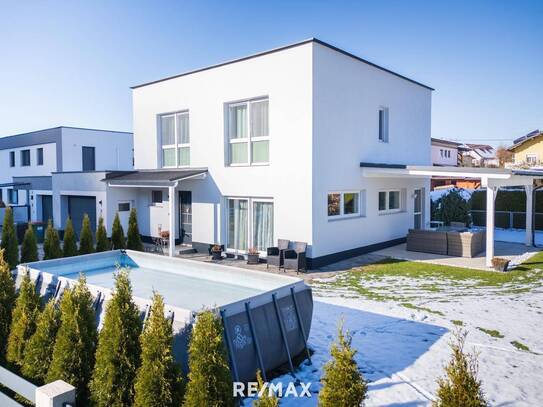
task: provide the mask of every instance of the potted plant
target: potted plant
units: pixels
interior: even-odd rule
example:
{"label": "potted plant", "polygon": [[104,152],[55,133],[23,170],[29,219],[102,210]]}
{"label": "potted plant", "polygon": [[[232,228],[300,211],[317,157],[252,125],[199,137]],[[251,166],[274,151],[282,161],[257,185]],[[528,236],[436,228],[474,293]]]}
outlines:
{"label": "potted plant", "polygon": [[259,262],[259,251],[255,248],[249,248],[247,256],[247,264],[258,264]]}
{"label": "potted plant", "polygon": [[493,259],[492,257],[492,265],[495,270],[503,272],[507,270],[510,260],[509,260],[505,258],[494,257]]}
{"label": "potted plant", "polygon": [[211,249],[212,260],[222,260],[222,249],[220,245],[215,244]]}

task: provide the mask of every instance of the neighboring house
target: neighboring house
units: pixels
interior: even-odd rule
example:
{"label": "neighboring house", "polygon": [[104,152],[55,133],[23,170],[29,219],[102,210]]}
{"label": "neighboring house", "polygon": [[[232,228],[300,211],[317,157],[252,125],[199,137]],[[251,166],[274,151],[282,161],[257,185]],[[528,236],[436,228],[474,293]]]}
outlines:
{"label": "neighboring house", "polygon": [[460,147],[462,159],[462,166],[485,167],[499,167],[499,161],[496,155],[496,150],[492,146],[484,144],[472,144],[466,143]]}
{"label": "neighboring house", "polygon": [[507,149],[513,153],[513,162],[514,166],[529,167],[541,167],[543,160],[543,133],[539,130],[534,130],[526,135],[516,139],[511,147]]}
{"label": "neighboring house", "polygon": [[[30,221],[45,221],[53,217],[52,174],[63,172],[75,172],[105,170],[128,170],[133,168],[133,144],[132,133],[89,129],[63,126],[0,138],[0,198],[9,206],[27,206]],[[77,209],[81,204],[76,196],[78,192],[65,191],[73,196],[70,203],[74,213],[74,225],[78,228],[77,223],[81,214]],[[76,185],[72,191],[77,191],[81,185]]]}
{"label": "neighboring house", "polygon": [[433,138],[431,140],[431,146],[432,164],[438,166],[457,166],[459,161],[459,151],[458,149],[461,143],[453,142],[448,140]]}
{"label": "neighboring house", "polygon": [[[408,228],[424,226],[429,220],[429,178],[365,177],[362,166],[393,166],[397,162],[430,166],[431,88],[316,39],[310,40],[137,86],[133,90],[135,171],[91,173],[82,175],[60,174],[53,179],[54,195],[62,201],[65,190],[84,188],[94,193],[110,229],[115,212],[119,212],[125,225],[130,208],[137,208],[140,231],[146,240],[158,235],[159,231],[170,231],[172,240],[206,252],[210,244],[223,244],[228,252],[242,254],[254,247],[265,255],[266,248],[275,245],[278,238],[307,242],[310,266],[317,266],[404,241]],[[59,207],[55,221],[63,222],[63,212]],[[170,256],[175,248],[170,244]]]}

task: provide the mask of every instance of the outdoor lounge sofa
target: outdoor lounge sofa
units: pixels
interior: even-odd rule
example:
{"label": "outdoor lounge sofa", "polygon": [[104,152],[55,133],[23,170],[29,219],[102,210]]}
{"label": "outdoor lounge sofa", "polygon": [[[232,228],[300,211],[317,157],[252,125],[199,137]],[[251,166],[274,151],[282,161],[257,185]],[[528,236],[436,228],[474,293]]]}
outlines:
{"label": "outdoor lounge sofa", "polygon": [[267,248],[267,269],[271,265],[281,268],[283,265],[283,261],[284,257],[283,256],[284,250],[288,249],[290,241],[286,239],[278,239],[277,247],[271,247]]}
{"label": "outdoor lounge sofa", "polygon": [[430,253],[434,254],[447,255],[447,232],[443,232],[431,230],[417,229],[409,229],[407,239],[406,250],[411,251]]}
{"label": "outdoor lounge sofa", "polygon": [[473,232],[467,231],[447,231],[410,229],[407,236],[407,241],[406,250],[459,257],[473,257],[485,250],[486,231],[477,231]]}

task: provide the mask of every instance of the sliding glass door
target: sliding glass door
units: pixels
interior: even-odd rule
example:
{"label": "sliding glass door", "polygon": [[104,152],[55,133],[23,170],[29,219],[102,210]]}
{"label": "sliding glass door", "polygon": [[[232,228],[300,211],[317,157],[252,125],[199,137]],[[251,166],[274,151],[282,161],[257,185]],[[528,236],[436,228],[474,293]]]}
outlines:
{"label": "sliding glass door", "polygon": [[249,198],[230,198],[228,201],[228,217],[227,221],[228,227],[227,248],[234,251],[245,252],[250,248],[255,248],[261,252],[265,252],[267,248],[273,246],[273,202],[269,200]]}

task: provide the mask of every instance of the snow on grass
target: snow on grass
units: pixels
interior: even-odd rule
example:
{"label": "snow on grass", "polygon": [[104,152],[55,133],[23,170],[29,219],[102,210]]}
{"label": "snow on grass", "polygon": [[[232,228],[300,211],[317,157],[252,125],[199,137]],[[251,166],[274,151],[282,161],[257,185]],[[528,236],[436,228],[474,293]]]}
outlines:
{"label": "snow on grass", "polygon": [[[335,278],[313,282],[315,302],[309,345],[313,351],[312,364],[303,363],[296,372],[297,380],[311,383],[312,398],[298,399],[290,397],[281,399],[281,406],[316,406],[323,365],[329,360],[329,346],[335,338],[338,320],[343,317],[345,326],[353,335],[353,345],[358,351],[356,359],[369,383],[367,406],[426,406],[431,404],[436,387],[436,379],[443,374],[443,367],[450,357],[449,345],[453,331],[461,327],[469,332],[466,344],[468,352],[474,350],[479,354],[479,373],[486,394],[491,405],[530,406],[541,405],[540,389],[543,384],[543,297],[541,266],[543,254],[538,254],[519,270],[504,274],[460,269],[406,262],[365,266],[359,271],[354,270],[339,274]],[[294,379],[289,375],[284,375],[272,381],[287,383]]]}

